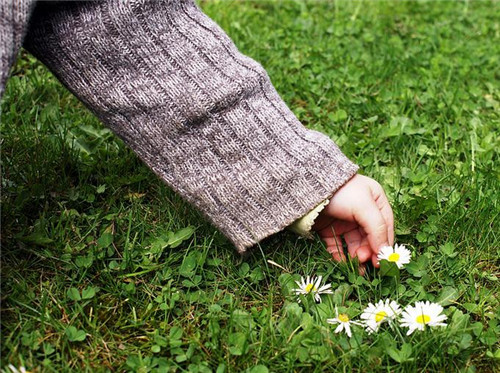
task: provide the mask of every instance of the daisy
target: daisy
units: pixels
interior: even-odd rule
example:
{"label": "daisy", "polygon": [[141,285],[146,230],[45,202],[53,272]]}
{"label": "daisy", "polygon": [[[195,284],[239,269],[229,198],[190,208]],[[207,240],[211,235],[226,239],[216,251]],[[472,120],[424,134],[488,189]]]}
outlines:
{"label": "daisy", "polygon": [[345,330],[346,334],[350,337],[352,336],[351,329],[351,324],[356,325],[362,326],[362,324],[358,322],[352,321],[347,314],[343,313],[339,314],[338,311],[337,307],[335,307],[336,315],[336,317],[331,319],[326,319],[327,323],[334,324],[339,324],[335,330],[334,332],[336,333],[340,333],[341,331]]}
{"label": "daisy", "polygon": [[364,322],[367,332],[370,334],[377,331],[382,323],[386,321],[391,321],[395,319],[401,312],[400,306],[394,301],[392,301],[389,299],[381,300],[375,304],[369,303],[368,307],[366,307],[360,317]]}
{"label": "daisy", "polygon": [[439,326],[446,326],[447,324],[443,322],[448,316],[441,314],[444,308],[438,304],[427,301],[425,302],[416,302],[414,306],[407,306],[402,314],[401,326],[409,328],[407,335],[409,335],[417,329],[423,331],[426,325],[430,327]]}
{"label": "daisy", "polygon": [[14,366],[11,364],[8,365],[8,366],[12,373],[25,373],[27,372],[25,368],[21,366],[19,369]]}
{"label": "daisy", "polygon": [[[304,295],[313,294],[316,301],[321,302],[320,294],[333,294],[331,288],[331,284],[327,284],[321,287],[322,276],[314,277],[316,276],[308,276],[304,281],[304,277],[301,277],[301,281],[295,281],[299,288],[292,290],[298,295]],[[300,304],[300,298],[299,301]]]}
{"label": "daisy", "polygon": [[404,265],[409,263],[411,258],[411,252],[402,245],[395,244],[394,249],[390,246],[385,246],[381,248],[379,252],[377,257],[378,261],[385,260],[390,262],[394,262],[400,270]]}

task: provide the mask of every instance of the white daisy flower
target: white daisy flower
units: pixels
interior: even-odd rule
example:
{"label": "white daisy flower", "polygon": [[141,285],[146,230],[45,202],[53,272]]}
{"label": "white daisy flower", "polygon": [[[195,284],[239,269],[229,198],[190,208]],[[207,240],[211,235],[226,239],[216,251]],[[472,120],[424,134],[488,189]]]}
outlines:
{"label": "white daisy flower", "polygon": [[349,316],[348,315],[343,313],[339,314],[338,311],[337,306],[335,309],[336,313],[336,317],[335,318],[327,319],[327,323],[334,324],[339,324],[335,330],[334,332],[336,333],[340,333],[341,331],[345,330],[346,334],[350,337],[352,336],[351,329],[351,324],[361,326],[363,325],[361,323],[350,320]]}
{"label": "white daisy flower", "polygon": [[379,262],[384,259],[390,262],[394,262],[400,270],[404,265],[409,263],[411,258],[411,252],[402,245],[395,244],[394,248],[390,246],[385,246],[381,248],[379,252],[377,257]]}
{"label": "white daisy flower", "polygon": [[370,303],[363,312],[360,317],[363,320],[366,327],[366,331],[370,334],[374,332],[377,332],[381,324],[386,321],[390,321],[395,319],[401,312],[400,307],[397,302],[386,299],[385,301],[381,300],[375,304]]}
{"label": "white daisy flower", "polygon": [[295,281],[299,288],[294,289],[296,295],[304,295],[313,294],[316,301],[321,302],[320,294],[333,294],[331,288],[331,284],[327,284],[321,287],[322,276],[314,277],[307,276],[307,278],[301,277],[301,281]]}
{"label": "white daisy flower", "polygon": [[[19,369],[14,366],[11,364],[8,365],[8,366],[12,373],[25,373],[27,372],[25,368],[21,366]],[[3,370],[2,371],[3,373]]]}
{"label": "white daisy flower", "polygon": [[416,329],[423,331],[426,325],[430,327],[441,326],[446,326],[447,324],[443,322],[448,316],[441,314],[444,308],[438,304],[427,301],[425,302],[416,302],[414,306],[409,305],[403,311],[400,325],[409,328],[407,335],[412,334]]}

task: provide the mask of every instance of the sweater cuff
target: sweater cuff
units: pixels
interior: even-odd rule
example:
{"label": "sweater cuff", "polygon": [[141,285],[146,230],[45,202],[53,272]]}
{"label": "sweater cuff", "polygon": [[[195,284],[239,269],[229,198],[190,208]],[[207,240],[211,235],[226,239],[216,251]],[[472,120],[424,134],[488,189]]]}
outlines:
{"label": "sweater cuff", "polygon": [[297,234],[307,238],[313,238],[311,231],[315,221],[321,212],[329,203],[329,199],[326,199],[317,206],[310,211],[304,216],[297,220],[287,228],[291,231]]}

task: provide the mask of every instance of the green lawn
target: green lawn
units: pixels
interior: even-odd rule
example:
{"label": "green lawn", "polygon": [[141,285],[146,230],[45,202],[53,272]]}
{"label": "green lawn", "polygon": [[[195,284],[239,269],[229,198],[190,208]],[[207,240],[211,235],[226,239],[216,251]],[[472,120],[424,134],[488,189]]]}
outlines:
{"label": "green lawn", "polygon": [[[339,265],[331,261],[319,240],[307,241],[285,232],[268,239],[247,258],[240,258],[225,238],[164,185],[37,62],[25,52],[15,67],[2,103],[1,322],[1,362],[36,371],[131,371],[214,372],[431,371],[492,372],[499,368],[499,326],[500,170],[500,5],[497,1],[433,2],[401,1],[252,1],[204,1],[201,7],[228,32],[241,50],[263,64],[280,94],[305,125],[330,135],[363,171],[384,185],[395,210],[397,241],[412,249],[414,261],[402,271],[399,281],[372,270],[364,277],[357,275],[355,262]],[[419,300],[435,300],[444,304],[449,326],[406,335],[406,329],[384,327],[372,336],[355,327],[353,339],[338,333],[324,320],[335,315],[334,306],[356,318],[367,304],[385,297],[399,300],[403,306]],[[336,291],[319,305],[307,300],[299,304],[290,293],[294,279],[307,274],[322,274]]]}

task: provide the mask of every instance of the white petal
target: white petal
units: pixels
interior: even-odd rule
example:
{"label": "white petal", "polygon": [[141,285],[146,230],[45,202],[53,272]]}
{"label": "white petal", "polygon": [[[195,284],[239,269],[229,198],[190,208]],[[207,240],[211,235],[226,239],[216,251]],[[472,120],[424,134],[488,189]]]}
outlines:
{"label": "white petal", "polygon": [[334,332],[336,333],[340,333],[344,328],[344,327],[343,323],[340,323],[337,327]]}
{"label": "white petal", "polygon": [[318,276],[318,277],[314,285],[315,288],[318,289],[320,288],[320,285],[322,280],[322,276]]}
{"label": "white petal", "polygon": [[333,291],[329,288],[331,288],[331,284],[327,284],[320,288],[319,287],[318,293],[329,294],[333,294]]}
{"label": "white petal", "polygon": [[310,276],[307,276],[306,280],[303,282],[303,287],[305,288],[307,285],[308,284],[310,283]]}
{"label": "white petal", "polygon": [[389,256],[389,255],[393,253],[393,251],[392,247],[389,246],[385,246],[380,249],[378,254],[377,257],[379,261],[382,260],[387,260]]}
{"label": "white petal", "polygon": [[378,331],[379,327],[379,323],[370,321],[365,324],[366,331],[370,334],[371,334]]}
{"label": "white petal", "polygon": [[351,329],[350,326],[349,322],[345,322],[347,323],[344,323],[344,327],[347,335],[350,337],[352,337]]}
{"label": "white petal", "polygon": [[410,327],[406,335],[410,335],[414,332],[415,328],[411,327]]}

